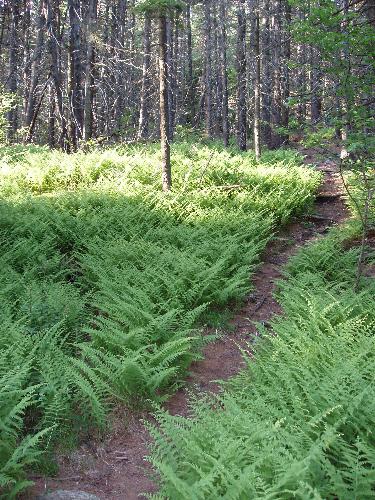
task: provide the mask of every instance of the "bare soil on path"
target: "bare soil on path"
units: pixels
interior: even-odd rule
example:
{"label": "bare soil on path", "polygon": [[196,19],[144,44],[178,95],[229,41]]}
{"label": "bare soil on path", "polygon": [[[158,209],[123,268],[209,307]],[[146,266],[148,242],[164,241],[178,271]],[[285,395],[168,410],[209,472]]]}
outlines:
{"label": "bare soil on path", "polygon": [[[231,332],[206,347],[204,351],[204,359],[193,364],[184,388],[180,389],[164,406],[173,414],[188,415],[188,402],[187,389],[195,391],[214,392],[219,391],[219,385],[214,381],[227,379],[239,372],[243,363],[239,345],[243,345],[257,334],[254,322],[268,323],[273,316],[282,312],[279,305],[273,296],[276,281],[282,276],[282,268],[293,254],[302,246],[328,231],[329,227],[342,222],[348,215],[343,198],[343,191],[337,167],[333,161],[327,160],[317,167],[325,176],[311,213],[281,229],[267,247],[262,257],[262,264],[252,277],[253,291],[247,298],[242,307],[230,322]],[[133,500],[146,497],[141,494],[156,492],[158,487],[149,479],[147,472],[150,467],[145,459],[147,455],[150,436],[141,421],[153,418],[150,414],[118,409],[113,418],[112,432],[102,441],[92,439],[84,443],[73,453],[59,457],[59,476],[49,478],[32,476],[35,485],[24,498],[30,499],[45,498],[44,494],[58,490],[75,492],[82,491],[93,494],[101,500]],[[307,162],[311,162],[311,158],[307,157]]]}

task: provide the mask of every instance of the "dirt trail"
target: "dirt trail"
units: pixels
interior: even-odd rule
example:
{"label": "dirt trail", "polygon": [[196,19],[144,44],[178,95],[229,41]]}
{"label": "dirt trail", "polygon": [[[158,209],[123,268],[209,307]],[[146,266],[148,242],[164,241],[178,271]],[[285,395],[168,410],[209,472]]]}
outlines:
{"label": "dirt trail", "polygon": [[[280,307],[273,297],[275,283],[281,276],[282,267],[299,248],[328,230],[330,226],[342,222],[348,214],[342,197],[343,193],[337,168],[334,162],[328,160],[319,165],[318,169],[324,172],[324,181],[316,200],[312,214],[290,224],[268,245],[262,258],[263,263],[253,277],[254,291],[249,296],[241,309],[230,322],[234,331],[206,348],[203,360],[195,363],[191,366],[190,375],[186,381],[186,387],[193,390],[208,391],[217,391],[218,387],[214,380],[230,378],[240,370],[242,361],[238,346],[257,333],[252,321],[268,322],[272,316],[281,312]],[[110,435],[102,442],[88,442],[70,455],[59,459],[60,470],[58,478],[33,477],[36,483],[26,498],[33,499],[46,492],[57,490],[84,491],[95,495],[102,500],[136,500],[141,493],[156,492],[156,486],[148,478],[143,469],[147,464],[144,459],[147,454],[147,444],[150,438],[141,421],[152,418],[147,414],[130,414],[119,411],[114,417],[114,427]],[[173,414],[188,415],[186,388],[178,391],[165,406]]]}

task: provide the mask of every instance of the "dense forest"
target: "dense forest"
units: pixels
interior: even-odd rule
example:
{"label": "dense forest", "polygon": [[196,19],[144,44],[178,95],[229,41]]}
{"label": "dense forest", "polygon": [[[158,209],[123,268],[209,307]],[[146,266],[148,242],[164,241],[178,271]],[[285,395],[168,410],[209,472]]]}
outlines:
{"label": "dense forest", "polygon": [[375,380],[375,91],[375,1],[369,0],[0,0],[0,498],[37,498],[46,500],[163,499],[370,499],[375,497]]}
{"label": "dense forest", "polygon": [[[372,82],[373,30],[375,23],[375,8],[372,1],[351,0],[314,2],[249,0],[229,1],[149,1],[47,0],[33,1],[3,0],[0,5],[2,86],[17,100],[8,115],[9,127],[7,134],[10,141],[34,142],[73,151],[88,141],[129,141],[155,139],[160,133],[160,122],[165,122],[169,142],[180,129],[200,129],[208,137],[222,138],[224,144],[235,141],[241,151],[253,146],[275,148],[287,143],[292,132],[306,125],[331,124],[337,121],[337,132],[344,136],[365,109],[373,109]],[[164,117],[156,105],[163,96]],[[159,84],[164,76],[166,80],[165,90]]]}

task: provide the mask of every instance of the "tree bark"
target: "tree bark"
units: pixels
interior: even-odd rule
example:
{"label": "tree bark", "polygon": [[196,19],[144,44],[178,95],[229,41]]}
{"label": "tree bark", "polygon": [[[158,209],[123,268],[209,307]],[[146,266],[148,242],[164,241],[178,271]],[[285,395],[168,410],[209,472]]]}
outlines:
{"label": "tree bark", "polygon": [[142,85],[140,99],[140,107],[138,131],[138,139],[143,139],[147,138],[149,128],[148,124],[149,118],[150,80],[151,52],[151,17],[146,13],[144,22],[143,41],[143,54],[142,77]]}
{"label": "tree bark", "polygon": [[96,29],[97,13],[97,0],[89,0],[88,13],[87,22],[88,20],[87,31],[87,47],[86,58],[85,81],[85,89],[84,112],[83,135],[85,141],[91,140],[93,133],[93,108],[94,86],[94,77],[93,73],[94,69],[95,53],[95,46],[94,37]]}
{"label": "tree bark", "polygon": [[262,120],[262,127],[261,125],[263,142],[270,148],[272,144],[271,115],[271,97],[272,91],[271,68],[270,36],[270,23],[269,0],[263,0],[261,24],[262,28],[261,37],[262,50],[261,57],[261,69],[262,73],[261,90],[262,100],[261,98],[262,106],[261,114]]}
{"label": "tree bark", "polygon": [[159,22],[159,80],[160,88],[159,92],[160,104],[160,131],[161,141],[162,163],[162,185],[163,191],[170,191],[172,183],[171,178],[170,147],[168,136],[169,132],[169,106],[168,83],[168,72],[167,49],[167,19],[165,15],[160,15],[158,20]]}
{"label": "tree bark", "polygon": [[317,49],[311,46],[310,53],[310,62],[311,66],[310,77],[311,107],[311,122],[313,126],[318,123],[320,119],[322,105],[320,93],[321,91],[320,80],[319,63],[319,59]]}
{"label": "tree bark", "polygon": [[36,102],[36,90],[41,70],[41,59],[44,41],[44,34],[46,19],[45,17],[44,0],[39,0],[37,26],[37,34],[35,46],[30,63],[30,79],[26,106],[25,119],[25,126],[29,128],[34,115]]}
{"label": "tree bark", "polygon": [[68,8],[70,29],[69,38],[69,95],[70,117],[70,139],[74,150],[76,150],[79,142],[82,138],[83,126],[82,72],[81,51],[81,31],[80,8],[80,0],[68,0]]}
{"label": "tree bark", "polygon": [[55,107],[54,90],[51,84],[49,87],[49,105],[48,128],[48,144],[51,149],[56,147],[56,143],[56,133],[55,135],[56,130]]}
{"label": "tree bark", "polygon": [[[291,7],[288,1],[284,5],[284,17],[283,40],[282,47],[283,45],[282,55],[283,59],[282,82],[282,96],[281,119],[281,124],[286,131],[289,126],[289,105],[288,101],[290,96],[290,78],[289,63],[291,55],[290,29],[291,21]],[[289,140],[289,136],[288,132],[284,132],[283,136],[283,143],[288,144]]]}
{"label": "tree bark", "polygon": [[187,115],[189,123],[193,124],[194,119],[195,115],[195,103],[193,81],[193,67],[192,44],[192,39],[191,16],[191,0],[188,0],[186,11],[186,26],[187,48],[187,68],[186,75],[187,83],[186,81],[187,89],[187,104],[188,110]]}
{"label": "tree bark", "polygon": [[219,46],[221,89],[222,94],[221,97],[222,129],[222,136],[225,148],[227,147],[229,142],[229,121],[228,98],[228,87],[227,64],[227,40],[226,25],[227,21],[226,17],[226,0],[220,0],[219,11]]}
{"label": "tree bark", "polygon": [[47,10],[47,21],[48,43],[48,51],[50,55],[50,70],[52,79],[54,84],[56,101],[56,107],[60,124],[61,132],[59,142],[60,146],[63,150],[68,152],[70,149],[66,120],[64,112],[62,84],[62,73],[59,46],[61,46],[61,39],[59,21],[59,0],[46,0]]}
{"label": "tree bark", "polygon": [[204,9],[205,23],[205,83],[204,87],[205,103],[205,130],[207,137],[212,137],[213,121],[212,96],[212,44],[211,21],[211,0],[206,0]]}
{"label": "tree bark", "polygon": [[246,94],[246,21],[244,5],[244,0],[238,0],[237,15],[237,51],[236,55],[237,77],[237,125],[236,129],[237,135],[237,143],[240,150],[245,151],[247,147],[247,117]]}
{"label": "tree bark", "polygon": [[254,96],[254,144],[255,156],[258,161],[260,159],[261,151],[261,140],[260,136],[261,132],[260,128],[261,118],[260,113],[261,115],[261,72],[260,49],[260,29],[259,8],[256,8],[255,15],[254,49],[255,69]]}
{"label": "tree bark", "polygon": [[[17,32],[19,21],[19,17],[18,0],[10,0],[9,4],[10,10],[9,46],[9,72],[8,76],[7,87],[10,93],[16,94],[17,90],[17,81],[18,59],[18,39]],[[11,142],[14,138],[17,130],[17,108],[12,108],[7,114],[7,118],[9,125],[7,137]]]}
{"label": "tree bark", "polygon": [[169,16],[166,20],[166,29],[167,51],[167,66],[168,76],[167,80],[168,92],[168,111],[169,115],[168,124],[168,141],[171,142],[173,141],[174,129],[174,118],[173,114],[174,98],[173,77],[173,37],[172,20]]}

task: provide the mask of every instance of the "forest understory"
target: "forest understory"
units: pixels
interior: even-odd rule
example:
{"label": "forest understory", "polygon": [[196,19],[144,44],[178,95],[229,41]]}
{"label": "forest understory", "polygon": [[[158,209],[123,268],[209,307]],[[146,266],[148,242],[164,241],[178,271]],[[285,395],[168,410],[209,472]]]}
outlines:
{"label": "forest understory", "polygon": [[[203,358],[190,366],[188,376],[174,395],[163,404],[164,411],[171,415],[194,418],[194,399],[205,399],[205,394],[222,394],[223,381],[227,381],[245,370],[248,357],[251,363],[257,363],[253,348],[261,335],[260,324],[267,331],[275,320],[275,316],[283,315],[283,309],[275,293],[279,281],[285,278],[285,271],[292,257],[300,254],[303,247],[313,245],[325,238],[330,238],[331,227],[336,227],[335,232],[344,234],[331,250],[338,251],[343,241],[347,250],[354,250],[359,245],[345,226],[350,215],[345,199],[345,193],[339,173],[337,158],[317,162],[317,169],[324,176],[312,208],[277,231],[262,253],[262,262],[251,278],[253,286],[250,294],[245,297],[244,302],[220,333],[220,338],[204,348]],[[72,492],[78,499],[83,491],[101,499],[129,499],[146,498],[146,494],[157,493],[160,487],[151,478],[154,473],[148,457],[153,439],[144,423],[159,426],[153,412],[117,407],[110,416],[112,430],[102,441],[90,436],[72,453],[62,455],[58,458],[59,472],[58,477],[32,476],[36,484],[25,498],[35,498],[49,491]],[[185,493],[177,489],[170,498],[212,498],[202,487],[200,496],[185,484]],[[304,150],[306,162],[311,163],[317,154]],[[367,264],[366,273],[370,277],[375,275],[375,264]],[[368,237],[368,248],[375,249],[375,237]],[[211,405],[221,404],[213,398]],[[213,334],[212,326],[205,333]],[[180,424],[176,420],[177,432]],[[335,258],[328,254],[329,259]]]}
{"label": "forest understory", "polygon": [[0,499],[79,500],[161,499],[182,500],[323,500],[372,500],[375,496],[375,93],[375,2],[371,0],[0,0]]}

